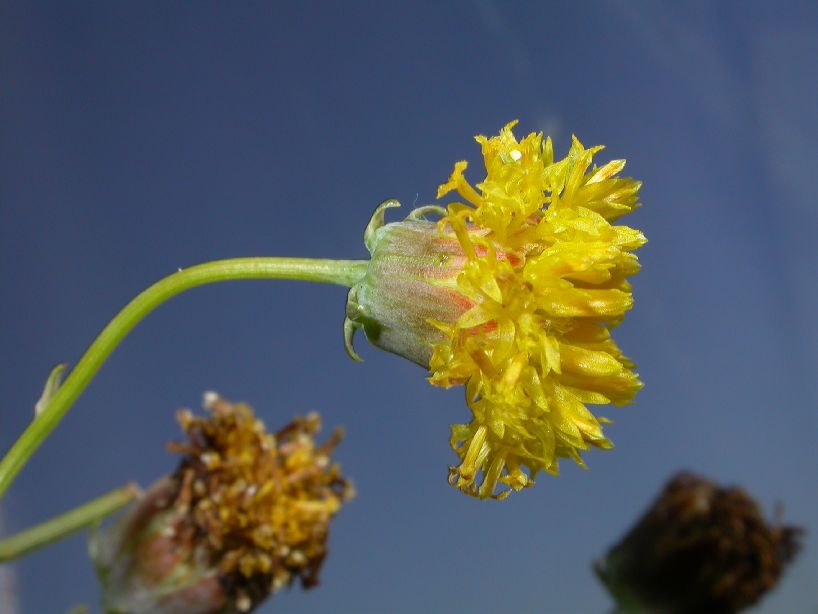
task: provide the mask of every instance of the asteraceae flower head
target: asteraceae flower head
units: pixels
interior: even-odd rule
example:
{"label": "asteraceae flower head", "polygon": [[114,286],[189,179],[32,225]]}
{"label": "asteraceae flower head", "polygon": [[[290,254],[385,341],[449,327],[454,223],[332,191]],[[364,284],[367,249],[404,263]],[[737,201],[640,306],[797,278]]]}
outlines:
{"label": "asteraceae flower head", "polygon": [[315,586],[325,556],[329,521],[353,493],[350,483],[342,477],[338,465],[330,462],[330,454],[342,436],[338,430],[321,446],[313,440],[321,425],[317,412],[295,420],[274,434],[268,433],[249,406],[211,397],[208,403],[210,417],[198,417],[183,409],[177,417],[189,441],[169,445],[170,450],[183,455],[176,472],[160,480],[127,512],[122,520],[92,541],[92,553],[102,582],[105,611],[133,614],[229,614],[250,612],[269,595],[299,578],[304,588]]}
{"label": "asteraceae flower head", "polygon": [[618,545],[611,548],[604,559],[596,563],[595,570],[605,585],[623,606],[629,603],[629,611],[669,614],[696,614],[702,612],[732,614],[750,607],[775,586],[785,567],[795,556],[799,548],[800,529],[766,521],[757,503],[742,489],[733,487],[725,488],[694,474],[683,472],[673,477],[650,507]]}
{"label": "asteraceae flower head", "polygon": [[555,162],[552,141],[535,132],[518,141],[511,122],[495,137],[478,136],[486,170],[486,179],[472,187],[465,177],[467,162],[458,162],[448,181],[439,187],[438,198],[454,192],[461,198],[445,207],[422,207],[399,223],[383,224],[384,209],[397,204],[389,200],[376,211],[364,237],[372,256],[367,274],[349,293],[346,328],[349,350],[353,332],[361,327],[373,344],[406,357],[429,369],[431,384],[445,387],[464,384],[472,422],[452,426],[451,443],[461,462],[450,470],[450,483],[466,493],[481,497],[501,497],[532,484],[539,470],[557,474],[559,458],[571,458],[584,467],[580,453],[590,447],[611,448],[611,442],[603,435],[601,422],[585,404],[628,404],[642,385],[610,334],[634,303],[628,278],[640,269],[633,251],[647,241],[639,230],[611,223],[638,206],[639,181],[618,177],[625,160],[615,160],[596,168],[591,160],[603,147],[585,148],[575,137],[566,157]]}

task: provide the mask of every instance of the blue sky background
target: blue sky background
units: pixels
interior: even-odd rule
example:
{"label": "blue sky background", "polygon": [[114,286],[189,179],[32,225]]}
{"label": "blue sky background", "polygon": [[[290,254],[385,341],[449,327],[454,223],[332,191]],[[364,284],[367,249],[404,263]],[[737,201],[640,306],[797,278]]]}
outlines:
{"label": "blue sky background", "polygon": [[[104,323],[139,290],[177,268],[216,258],[257,255],[365,258],[362,233],[372,209],[386,197],[427,204],[456,159],[479,160],[473,134],[494,134],[509,119],[520,118],[519,135],[546,130],[564,155],[573,132],[587,145],[607,144],[599,160],[626,157],[628,174],[643,180],[643,207],[625,221],[643,230],[651,242],[639,252],[645,270],[635,279],[636,307],[616,334],[621,347],[638,362],[646,386],[632,406],[603,412],[617,421],[606,429],[617,448],[587,454],[588,472],[564,462],[561,478],[541,476],[536,486],[501,503],[471,500],[446,485],[449,424],[468,419],[461,391],[432,389],[417,366],[359,343],[363,365],[346,358],[341,339],[345,290],[296,282],[239,282],[197,289],[162,306],[128,338],[10,490],[2,509],[7,530],[22,529],[132,479],[146,485],[176,464],[162,447],[180,434],[172,413],[181,406],[198,408],[205,389],[251,403],[271,428],[313,408],[323,412],[326,428],[343,423],[349,432],[338,456],[360,492],[332,526],[331,549],[319,590],[281,592],[261,612],[439,613],[589,613],[606,611],[611,604],[589,565],[628,528],[669,476],[683,467],[749,489],[768,510],[782,501],[785,519],[809,528],[805,551],[758,612],[815,612],[818,607],[818,377],[818,258],[815,184],[818,155],[818,6],[813,2],[481,2],[207,3],[2,3],[0,15],[0,444],[4,450],[25,426],[49,369],[59,361],[75,362]],[[24,559],[13,567],[20,612],[63,612],[80,601],[97,606],[98,589],[80,536]]]}

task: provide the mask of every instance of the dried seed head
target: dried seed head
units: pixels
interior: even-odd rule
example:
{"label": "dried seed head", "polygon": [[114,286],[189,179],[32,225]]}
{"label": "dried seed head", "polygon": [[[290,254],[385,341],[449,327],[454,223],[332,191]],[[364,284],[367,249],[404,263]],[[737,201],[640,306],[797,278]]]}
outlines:
{"label": "dried seed head", "polygon": [[691,614],[705,612],[729,614],[741,611],[755,603],[776,584],[784,569],[798,551],[801,528],[766,522],[758,505],[743,489],[732,487],[724,488],[691,473],[680,473],[671,479],[649,509],[627,535],[596,564],[596,571],[613,595],[620,600],[635,602],[641,611],[668,614]]}
{"label": "dried seed head", "polygon": [[183,456],[175,473],[160,480],[134,505],[119,524],[96,538],[92,549],[104,586],[104,600],[107,611],[166,614],[172,613],[201,614],[250,612],[273,591],[299,580],[305,589],[317,585],[319,569],[327,553],[328,522],[354,493],[351,485],[341,474],[339,466],[328,459],[342,436],[339,429],[321,446],[313,439],[321,427],[318,413],[296,418],[276,434],[269,434],[247,405],[230,403],[212,395],[208,398],[209,417],[197,417],[185,409],[176,415],[189,441],[169,444],[168,449]]}

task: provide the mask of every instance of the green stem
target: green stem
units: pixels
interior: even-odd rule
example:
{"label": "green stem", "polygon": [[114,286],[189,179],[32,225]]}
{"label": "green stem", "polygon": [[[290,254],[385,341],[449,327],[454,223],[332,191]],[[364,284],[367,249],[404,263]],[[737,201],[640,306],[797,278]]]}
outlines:
{"label": "green stem", "polygon": [[102,331],[85,353],[59,389],[16,441],[0,463],[0,500],[24,465],[73,404],[111,353],[123,339],[141,320],[162,303],[184,291],[201,285],[237,279],[291,279],[351,286],[365,274],[368,261],[332,260],[277,257],[261,258],[242,258],[209,262],[181,270],[157,282],[141,293],[120,311]]}
{"label": "green stem", "polygon": [[115,512],[131,501],[139,495],[140,490],[135,484],[129,484],[104,495],[47,521],[7,538],[0,540],[0,564],[27,554],[34,550],[59,540],[77,531],[90,525]]}

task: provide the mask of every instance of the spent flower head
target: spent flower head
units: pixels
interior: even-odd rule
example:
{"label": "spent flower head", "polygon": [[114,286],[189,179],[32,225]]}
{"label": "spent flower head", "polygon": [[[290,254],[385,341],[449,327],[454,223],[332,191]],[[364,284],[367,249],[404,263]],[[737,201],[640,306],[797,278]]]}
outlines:
{"label": "spent flower head", "polygon": [[105,611],[131,614],[152,613],[220,614],[249,612],[274,591],[299,579],[305,589],[317,585],[319,569],[327,553],[328,523],[354,491],[329,456],[343,435],[337,430],[320,446],[314,438],[321,426],[317,412],[296,419],[274,434],[268,433],[249,406],[211,397],[208,404],[211,416],[199,418],[186,409],[177,413],[188,442],[168,444],[171,451],[183,455],[176,472],[158,481],[119,523],[95,537],[91,548],[102,582]]}
{"label": "spent flower head", "polygon": [[798,551],[801,529],[766,522],[757,503],[743,489],[721,487],[703,477],[683,472],[673,477],[635,526],[596,566],[597,574],[617,599],[639,612],[670,614],[733,614],[753,605],[776,584],[784,569]]}
{"label": "spent flower head", "polygon": [[628,404],[642,386],[632,364],[612,339],[611,332],[634,302],[627,278],[640,270],[634,251],[647,241],[640,231],[611,222],[637,208],[640,182],[618,176],[626,161],[617,159],[597,168],[591,160],[603,147],[585,148],[575,137],[566,158],[555,160],[551,139],[535,132],[518,141],[511,122],[495,137],[479,136],[487,176],[473,187],[465,178],[467,163],[458,161],[450,178],[438,190],[439,199],[454,192],[461,198],[445,207],[429,206],[416,209],[403,221],[384,225],[384,211],[398,203],[388,200],[377,209],[364,237],[372,256],[366,276],[350,291],[345,327],[348,351],[355,357],[351,344],[354,332],[361,327],[372,343],[429,368],[431,384],[444,387],[464,384],[472,421],[452,426],[451,444],[461,462],[450,470],[450,483],[471,496],[500,497],[532,485],[539,470],[557,475],[559,458],[571,458],[584,467],[580,453],[592,447],[612,448],[600,425],[607,420],[592,415],[586,404]]}

